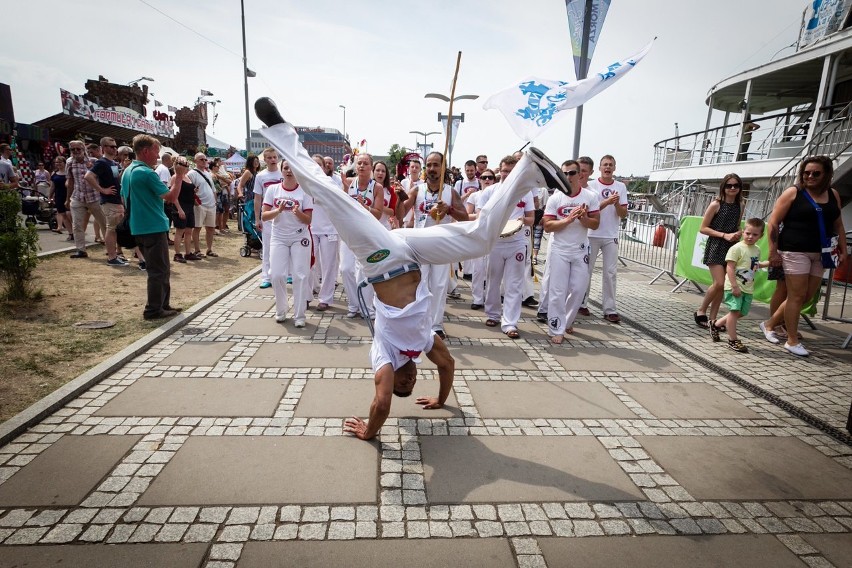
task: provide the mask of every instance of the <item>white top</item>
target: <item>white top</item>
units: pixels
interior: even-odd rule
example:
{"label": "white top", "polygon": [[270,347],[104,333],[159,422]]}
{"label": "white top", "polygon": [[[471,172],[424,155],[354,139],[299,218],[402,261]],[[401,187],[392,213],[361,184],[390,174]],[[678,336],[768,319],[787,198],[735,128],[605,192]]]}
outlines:
{"label": "white top", "polygon": [[478,205],[480,197],[484,191],[484,188],[471,194],[465,202],[465,205],[473,205],[473,211],[470,211],[470,213],[475,213],[479,209],[479,205]]}
{"label": "white top", "polygon": [[473,180],[469,180],[466,178],[461,179],[463,180],[457,181],[454,185],[454,189],[457,194],[463,196],[470,190],[467,188],[474,188],[475,190],[479,190],[481,186],[479,180],[475,178]]}
{"label": "white top", "polygon": [[187,175],[188,177],[196,187],[196,194],[201,202],[201,206],[208,208],[216,206],[216,202],[214,190],[212,186],[212,172],[208,171],[203,172],[203,174],[196,169],[191,169]]}
{"label": "white top", "polygon": [[[534,212],[534,201],[532,192],[528,191],[513,209],[508,220],[519,219],[523,219],[526,212]],[[476,202],[476,211],[478,212],[485,207],[489,200],[498,192],[502,191],[502,183],[497,183],[479,192]],[[528,235],[523,231],[519,231],[513,235],[499,240],[504,243],[511,242],[528,240]]]}
{"label": "white top", "polygon": [[[583,204],[587,205],[587,212],[592,213],[599,210],[598,198],[590,189],[581,188],[577,195],[570,197],[560,192],[555,192],[550,196],[544,213],[545,217],[550,217],[560,220],[566,218],[573,209]],[[560,231],[553,232],[550,240],[552,244],[552,250],[575,251],[579,248],[584,248],[588,235],[588,229],[576,220]]]}
{"label": "white top", "polygon": [[[588,237],[607,238],[617,238],[621,219],[618,215],[614,205],[610,205],[600,211],[600,224],[597,230],[589,230]],[[628,203],[628,192],[624,183],[614,180],[612,184],[606,185],[599,179],[589,182],[589,189],[596,193],[600,202],[616,193],[619,195],[619,204],[625,207]]]}
{"label": "white top", "polygon": [[430,210],[440,200],[450,206],[452,203],[453,188],[447,184],[443,184],[443,191],[434,193],[429,192],[427,184],[423,182],[417,185],[417,197],[413,207],[415,218],[415,228],[422,228],[440,224],[444,224],[454,221],[450,215],[445,215],[438,224],[429,214]]}
{"label": "white top", "polygon": [[265,195],[266,189],[273,185],[280,184],[283,180],[283,176],[280,170],[272,172],[266,169],[256,174],[255,181],[253,188],[254,195],[263,198]]}
{"label": "white top", "polygon": [[294,206],[298,204],[302,212],[313,211],[313,199],[298,186],[293,189],[285,189],[280,183],[268,187],[264,197],[263,205],[276,209],[284,201],[285,207],[281,213],[273,219],[272,228],[272,238],[283,237],[289,237],[306,231],[307,225],[299,220],[293,212]]}
{"label": "white top", "polygon": [[422,278],[418,286],[415,300],[403,308],[398,308],[386,305],[376,297],[374,303],[376,314],[373,342],[370,353],[373,372],[377,371],[386,364],[391,364],[394,371],[412,359],[418,364],[420,352],[429,352],[432,348],[434,339],[429,312],[430,299],[432,295],[429,291],[427,279]]}
{"label": "white top", "polygon": [[546,208],[546,205],[549,198],[552,190],[549,190],[546,186],[538,189],[537,195],[539,202],[539,208],[543,210]]}
{"label": "white top", "polygon": [[171,179],[171,174],[166,166],[161,163],[156,167],[155,172],[158,176],[163,182],[167,186],[169,186]]}

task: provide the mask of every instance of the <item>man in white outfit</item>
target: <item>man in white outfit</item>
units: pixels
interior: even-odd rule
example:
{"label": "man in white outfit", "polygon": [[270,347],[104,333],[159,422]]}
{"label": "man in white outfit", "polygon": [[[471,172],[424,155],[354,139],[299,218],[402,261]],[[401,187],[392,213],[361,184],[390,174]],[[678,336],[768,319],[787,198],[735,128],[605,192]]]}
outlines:
{"label": "man in white outfit", "polygon": [[[321,207],[314,205],[311,226],[311,231],[316,259],[309,284],[309,290],[319,289],[317,311],[322,312],[327,310],[332,302],[339,268],[339,240],[337,232],[328,216]],[[342,190],[342,183],[339,177],[333,170],[333,160],[329,157],[325,158],[316,153],[313,158],[335,185]]]}
{"label": "man in white outfit", "polygon": [[[489,202],[476,221],[442,224],[420,229],[401,229],[388,231],[373,214],[336,187],[305,151],[294,128],[285,122],[270,99],[262,98],[255,103],[256,114],[268,126],[260,131],[284,157],[306,193],[325,209],[344,241],[363,264],[366,280],[374,285],[376,296],[376,321],[371,356],[376,388],[368,423],[357,417],[346,419],[344,430],[366,440],[375,436],[389,415],[392,395],[409,396],[416,382],[416,363],[421,352],[437,365],[440,385],[438,397],[419,397],[416,402],[426,409],[442,408],[452,388],[454,361],[443,342],[431,329],[429,306],[431,294],[420,272],[420,265],[453,262],[485,255],[498,237],[519,199],[531,189],[545,184],[568,193],[569,185],[555,165],[536,149],[531,148],[502,186],[504,190]],[[450,204],[444,201],[433,205],[442,216],[449,214]]]}
{"label": "man in white outfit", "polygon": [[589,183],[589,189],[598,194],[600,205],[600,224],[598,228],[589,231],[589,280],[585,297],[581,309],[585,307],[589,294],[591,278],[599,251],[602,256],[602,302],[604,319],[612,323],[619,323],[620,319],[616,307],[616,283],[618,259],[618,237],[620,221],[628,215],[628,193],[625,184],[613,178],[616,165],[614,157],[606,154],[601,160],[599,165],[601,176]]}
{"label": "man in white outfit", "polygon": [[261,230],[262,246],[262,264],[260,289],[272,287],[270,275],[270,249],[272,224],[262,222],[261,215],[264,196],[267,188],[283,182],[283,176],[278,166],[279,157],[275,149],[270,147],[265,149],[262,153],[263,160],[266,165],[266,169],[256,174],[254,186],[254,200],[256,227]]}

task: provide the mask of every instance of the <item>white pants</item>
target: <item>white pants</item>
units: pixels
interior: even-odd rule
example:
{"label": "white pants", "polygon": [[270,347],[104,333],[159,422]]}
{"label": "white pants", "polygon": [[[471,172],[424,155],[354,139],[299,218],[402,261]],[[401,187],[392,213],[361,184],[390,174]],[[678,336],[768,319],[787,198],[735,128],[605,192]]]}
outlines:
{"label": "white pants", "polygon": [[263,222],[261,235],[262,241],[262,259],[261,282],[267,282],[271,281],[270,270],[270,249],[272,234],[272,221]]}
{"label": "white pants", "polygon": [[358,292],[359,284],[365,280],[362,264],[358,260],[350,248],[344,242],[340,248],[340,273],[347,299],[349,313],[360,313],[365,318],[374,316],[375,312],[373,307],[374,293],[372,285],[368,284],[360,289],[368,312],[363,314],[358,297]]}
{"label": "white pants", "polygon": [[526,236],[526,258],[524,270],[524,276],[523,285],[524,283],[523,300],[534,296],[534,285],[532,273],[532,257],[531,253],[532,247],[532,242],[531,238],[532,232],[532,227],[524,227],[524,233]]}
{"label": "white pants", "polygon": [[551,268],[551,256],[550,256],[552,240],[552,235],[547,238],[546,252],[547,257],[540,286],[538,313],[547,313],[549,298],[549,284]]}
{"label": "white pants", "polygon": [[[309,232],[305,229],[302,233],[289,236],[270,239],[270,280],[273,286],[276,306],[276,318],[287,314],[289,300],[287,290],[287,281],[288,275],[292,276],[293,304],[293,314],[295,320],[304,320],[308,298],[306,294],[308,289],[307,284],[310,269],[311,245]],[[263,225],[272,225],[271,221]]]}
{"label": "white pants", "polygon": [[449,265],[436,265],[424,264],[420,266],[421,274],[421,278],[427,282],[427,286],[432,295],[430,299],[430,307],[429,312],[432,319],[432,331],[443,330],[443,321],[446,303],[446,297],[449,289],[450,275],[450,269]]}
{"label": "white pants", "polygon": [[572,326],[583,298],[588,278],[588,252],[584,243],[569,251],[553,248],[549,254],[547,263],[550,270],[550,274],[547,309],[549,332],[551,336],[560,336],[564,334],[566,329]]}
{"label": "white pants", "polygon": [[[488,319],[501,319],[501,330],[505,332],[516,328],[520,317],[524,291],[523,283],[527,245],[523,240],[501,241],[493,248],[488,258],[488,270],[486,280],[485,303],[485,312]],[[504,284],[502,308],[500,300],[501,290],[501,283]]]}
{"label": "white pants", "polygon": [[72,218],[72,224],[74,240],[76,249],[80,251],[85,251],[85,220],[86,212],[90,212],[95,223],[99,224],[105,231],[106,223],[102,208],[99,202],[85,202],[74,199],[70,200],[70,210]]}
{"label": "white pants", "polygon": [[582,307],[586,307],[586,303],[589,295],[592,275],[599,251],[602,251],[602,302],[604,315],[617,314],[616,303],[616,284],[618,257],[618,246],[617,239],[609,238],[589,237],[589,272],[588,283]]}
{"label": "white pants", "polygon": [[279,124],[272,127],[260,129],[262,134],[288,163],[303,189],[327,212],[341,239],[361,263],[365,277],[375,281],[392,278],[408,267],[427,264],[446,264],[484,256],[489,252],[519,201],[528,190],[545,185],[543,176],[528,155],[524,155],[502,185],[502,191],[487,203],[475,221],[448,223],[425,228],[388,230],[372,215],[337,186],[310,157],[300,142],[298,135],[290,124]]}
{"label": "white pants", "polygon": [[[319,287],[318,302],[328,304],[333,303],[333,297],[340,261],[340,242],[337,235],[315,234],[313,238],[315,253],[317,260],[314,273],[317,277],[317,279],[321,278],[321,283]],[[315,285],[311,284],[311,290],[313,291]]]}
{"label": "white pants", "polygon": [[467,261],[470,263],[471,277],[472,303],[475,304],[484,305],[485,282],[487,267],[487,257],[481,257]]}

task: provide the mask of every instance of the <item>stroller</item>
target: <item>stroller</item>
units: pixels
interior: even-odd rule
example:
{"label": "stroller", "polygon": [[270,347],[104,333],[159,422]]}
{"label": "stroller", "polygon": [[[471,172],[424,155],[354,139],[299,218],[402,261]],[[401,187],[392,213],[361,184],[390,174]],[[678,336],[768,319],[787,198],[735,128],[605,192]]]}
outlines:
{"label": "stroller", "polygon": [[21,206],[21,212],[25,217],[26,224],[32,226],[38,224],[47,224],[52,231],[58,229],[57,211],[54,205],[42,191],[49,188],[49,184],[39,183],[34,189],[21,185],[18,187],[22,197]]}
{"label": "stroller", "polygon": [[250,257],[253,250],[258,252],[258,256],[262,256],[262,237],[255,225],[253,201],[246,203],[241,201],[239,205],[239,214],[238,218],[240,229],[245,235],[245,244],[239,248],[239,253],[241,257]]}

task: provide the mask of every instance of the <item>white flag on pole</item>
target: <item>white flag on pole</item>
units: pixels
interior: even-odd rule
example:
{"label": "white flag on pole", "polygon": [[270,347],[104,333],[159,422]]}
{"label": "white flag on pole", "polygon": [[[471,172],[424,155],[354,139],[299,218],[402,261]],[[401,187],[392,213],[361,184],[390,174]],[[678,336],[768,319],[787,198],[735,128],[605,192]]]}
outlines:
{"label": "white flag on pole", "polygon": [[580,106],[613,84],[626,74],[646,55],[653,45],[653,39],[641,51],[629,58],[614,62],[595,74],[583,80],[572,82],[542,79],[537,77],[529,77],[512,86],[489,97],[483,105],[483,109],[496,109],[501,112],[517,135],[524,140],[531,141],[549,126],[559,112]]}

